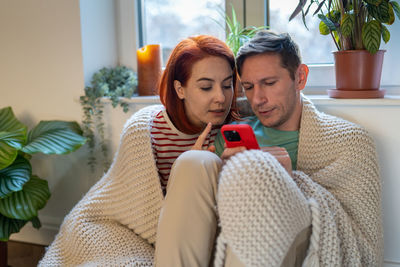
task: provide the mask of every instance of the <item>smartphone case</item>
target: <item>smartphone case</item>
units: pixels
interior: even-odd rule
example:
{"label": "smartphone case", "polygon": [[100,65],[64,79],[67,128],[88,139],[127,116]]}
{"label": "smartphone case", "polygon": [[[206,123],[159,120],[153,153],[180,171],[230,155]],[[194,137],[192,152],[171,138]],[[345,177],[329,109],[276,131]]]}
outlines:
{"label": "smartphone case", "polygon": [[221,131],[223,137],[225,141],[227,148],[231,148],[240,146],[244,146],[248,149],[260,149],[253,130],[250,125],[244,124],[231,124],[222,126]]}

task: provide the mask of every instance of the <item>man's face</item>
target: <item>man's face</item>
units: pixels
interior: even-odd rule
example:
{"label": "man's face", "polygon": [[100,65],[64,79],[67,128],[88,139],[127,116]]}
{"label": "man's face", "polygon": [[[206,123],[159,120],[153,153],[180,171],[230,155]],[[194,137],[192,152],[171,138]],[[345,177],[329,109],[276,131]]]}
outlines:
{"label": "man's face", "polygon": [[[295,81],[290,76],[289,71],[281,66],[281,59],[279,55],[269,54],[260,54],[247,57],[242,66],[241,82],[248,100],[255,114],[264,126],[277,129],[277,130],[290,131],[298,130],[300,121],[302,107],[301,106],[300,90],[304,88],[305,82],[301,84],[301,79],[304,78],[301,73],[304,67],[308,71],[306,65],[301,65],[295,75]],[[305,80],[308,74],[305,73]]]}

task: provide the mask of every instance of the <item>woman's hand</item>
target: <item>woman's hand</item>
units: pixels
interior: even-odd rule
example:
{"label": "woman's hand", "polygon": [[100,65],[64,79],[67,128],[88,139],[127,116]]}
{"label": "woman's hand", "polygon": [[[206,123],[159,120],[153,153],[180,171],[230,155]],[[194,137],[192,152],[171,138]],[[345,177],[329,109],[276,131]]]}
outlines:
{"label": "woman's hand", "polygon": [[[205,143],[206,139],[212,128],[212,124],[213,123],[209,122],[206,127],[203,131],[199,136],[195,143],[191,149],[192,150],[203,150],[203,144]],[[212,145],[205,149],[211,152],[215,152],[215,150],[216,150],[214,145]]]}
{"label": "woman's hand", "polygon": [[261,150],[269,153],[277,159],[278,161],[285,169],[289,174],[291,177],[292,175],[292,166],[290,157],[286,149],[282,147],[274,146],[270,146],[272,147],[261,147]]}

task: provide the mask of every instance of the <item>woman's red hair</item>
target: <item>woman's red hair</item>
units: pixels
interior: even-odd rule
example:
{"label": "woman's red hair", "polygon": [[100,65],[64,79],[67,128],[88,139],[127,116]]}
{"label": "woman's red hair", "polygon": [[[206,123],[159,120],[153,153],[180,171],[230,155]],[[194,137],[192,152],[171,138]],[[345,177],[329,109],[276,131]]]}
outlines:
{"label": "woman's red hair", "polygon": [[233,74],[233,82],[234,94],[231,109],[225,121],[226,124],[239,117],[237,112],[236,99],[236,83],[237,77],[235,65],[235,58],[230,48],[222,41],[212,36],[204,35],[198,35],[200,36],[190,37],[182,41],[173,49],[161,78],[159,85],[159,93],[161,102],[165,107],[168,114],[177,129],[188,134],[194,134],[199,133],[202,129],[197,126],[191,124],[186,115],[183,100],[179,99],[174,87],[175,79],[185,86],[191,75],[193,65],[198,61],[210,56],[216,56],[226,59],[231,67]]}

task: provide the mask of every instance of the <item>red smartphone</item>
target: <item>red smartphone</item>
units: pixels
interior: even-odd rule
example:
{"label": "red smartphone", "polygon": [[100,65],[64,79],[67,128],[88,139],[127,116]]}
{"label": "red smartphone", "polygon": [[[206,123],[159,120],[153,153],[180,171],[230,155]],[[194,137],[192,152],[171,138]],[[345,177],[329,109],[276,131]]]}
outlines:
{"label": "red smartphone", "polygon": [[222,125],[221,132],[226,144],[227,148],[231,148],[240,146],[244,146],[248,149],[260,149],[253,130],[250,125],[244,124],[233,124],[229,125]]}

